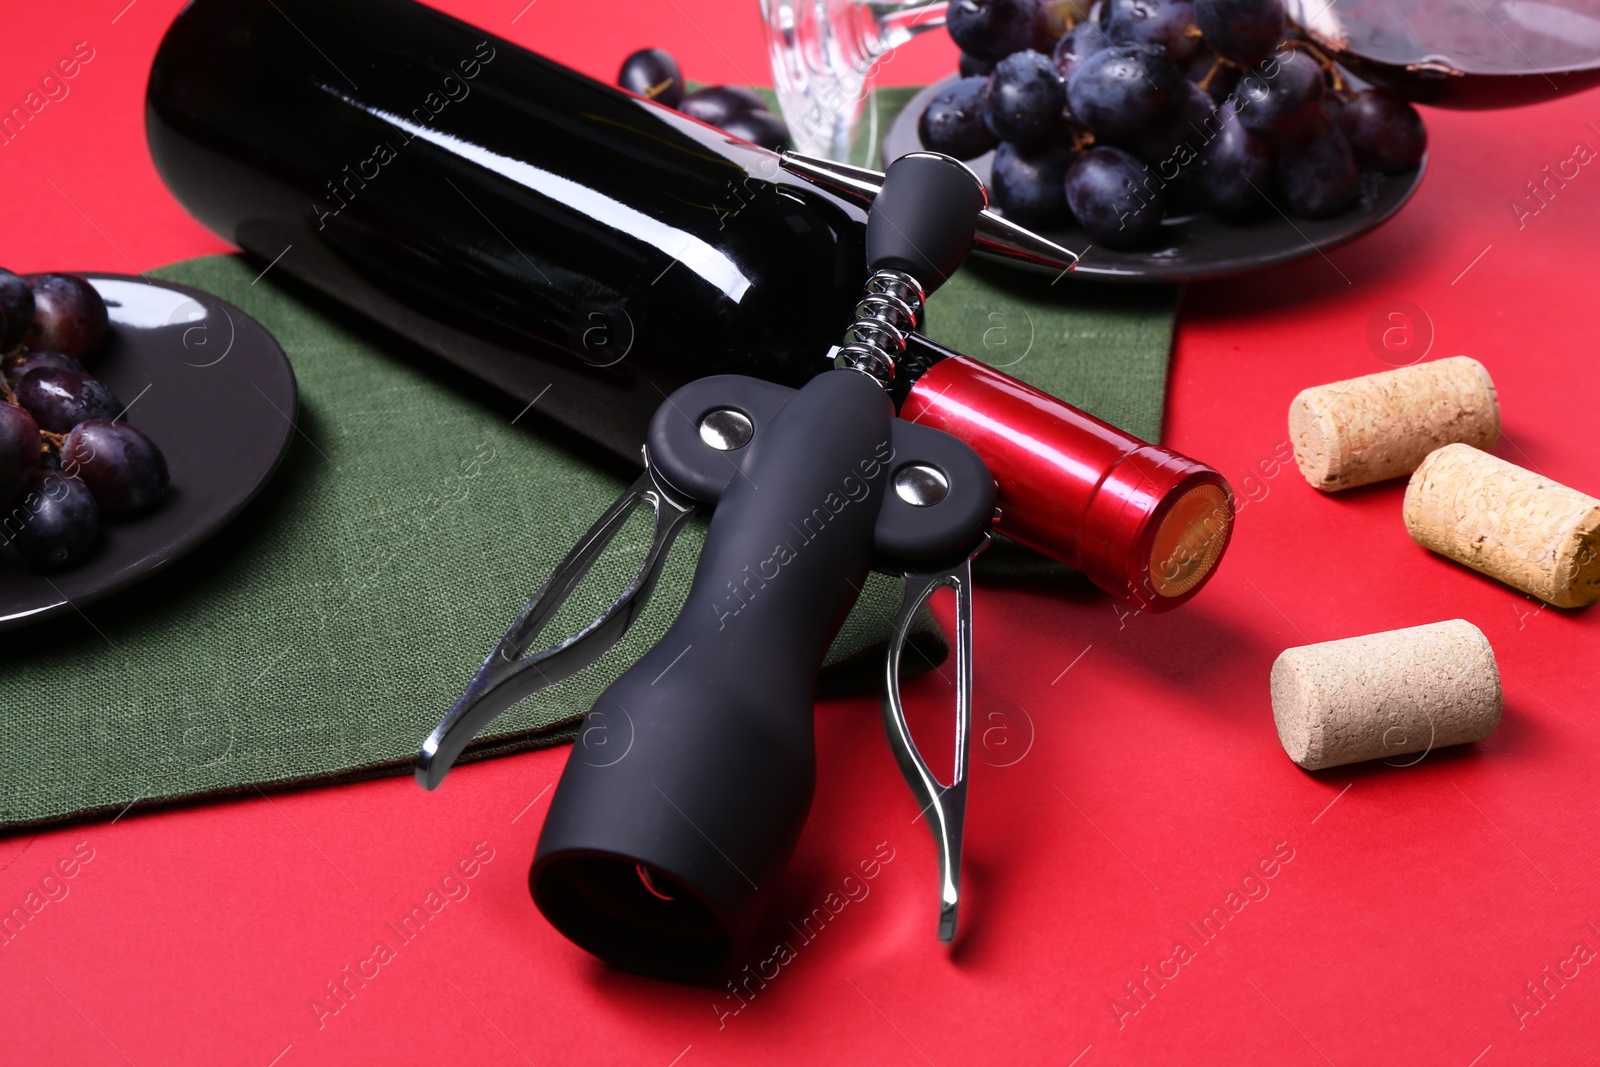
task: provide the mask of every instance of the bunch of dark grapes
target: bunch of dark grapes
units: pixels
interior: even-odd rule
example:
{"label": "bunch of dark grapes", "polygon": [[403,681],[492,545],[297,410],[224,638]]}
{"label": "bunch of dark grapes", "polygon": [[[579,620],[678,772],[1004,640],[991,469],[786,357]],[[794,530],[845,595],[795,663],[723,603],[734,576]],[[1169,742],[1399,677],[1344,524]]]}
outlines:
{"label": "bunch of dark grapes", "polygon": [[1245,216],[1269,202],[1304,218],[1326,218],[1344,211],[1358,196],[1360,170],[1394,174],[1418,166],[1426,148],[1426,130],[1412,105],[1376,90],[1352,91],[1340,69],[1309,43],[1289,36],[1282,0],[1093,0],[975,0],[951,0],[947,28],[961,50],[960,79],[933,98],[918,121],[923,146],[966,160],[994,150],[990,191],[995,206],[1024,224],[1047,229],[1076,222],[1095,242],[1114,248],[1147,247],[1159,241],[1163,216],[1203,210],[1230,217]]}
{"label": "bunch of dark grapes", "polygon": [[167,493],[168,473],[164,456],[147,435],[120,419],[124,406],[106,385],[89,373],[84,364],[101,346],[108,330],[108,309],[88,281],[72,274],[43,274],[30,283],[8,270],[0,269],[0,462],[0,543],[10,544],[35,571],[57,570],[79,563],[92,552],[99,539],[102,521],[140,514],[155,506]]}
{"label": "bunch of dark grapes", "polygon": [[625,59],[616,82],[623,89],[665,105],[740,138],[773,150],[778,150],[791,144],[788,131],[781,119],[768,111],[760,97],[746,89],[729,86],[713,86],[686,93],[679,65],[671,54],[657,47],[635,51]]}

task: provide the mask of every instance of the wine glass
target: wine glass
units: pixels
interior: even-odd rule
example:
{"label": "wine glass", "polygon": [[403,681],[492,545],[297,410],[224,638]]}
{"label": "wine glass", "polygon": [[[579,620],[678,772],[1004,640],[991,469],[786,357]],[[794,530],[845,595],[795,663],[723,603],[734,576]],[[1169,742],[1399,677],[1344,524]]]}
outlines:
{"label": "wine glass", "polygon": [[793,147],[800,153],[868,167],[874,166],[879,134],[873,87],[873,75],[892,50],[919,33],[944,26],[947,0],[760,0],[777,98]]}

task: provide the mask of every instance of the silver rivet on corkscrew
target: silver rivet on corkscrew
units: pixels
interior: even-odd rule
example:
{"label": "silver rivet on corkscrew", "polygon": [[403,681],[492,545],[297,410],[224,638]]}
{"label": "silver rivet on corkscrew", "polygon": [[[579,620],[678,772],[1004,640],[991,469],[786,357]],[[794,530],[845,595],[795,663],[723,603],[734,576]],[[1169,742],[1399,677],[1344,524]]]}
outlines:
{"label": "silver rivet on corkscrew", "polygon": [[718,408],[709,412],[701,418],[698,427],[699,438],[711,447],[724,452],[737,450],[749,442],[753,434],[753,425],[748,416],[732,408]]}
{"label": "silver rivet on corkscrew", "polygon": [[949,481],[942,472],[931,466],[923,464],[912,464],[900,469],[893,477],[893,488],[900,499],[915,507],[928,507],[939,503],[949,493]]}

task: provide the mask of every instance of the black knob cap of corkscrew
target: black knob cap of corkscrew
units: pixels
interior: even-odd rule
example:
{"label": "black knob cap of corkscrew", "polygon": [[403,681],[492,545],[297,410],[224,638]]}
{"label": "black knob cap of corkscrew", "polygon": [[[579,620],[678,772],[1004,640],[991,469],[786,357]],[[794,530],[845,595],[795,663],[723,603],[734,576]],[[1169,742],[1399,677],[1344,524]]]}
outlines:
{"label": "black knob cap of corkscrew", "polygon": [[870,270],[896,269],[914,277],[929,293],[945,282],[962,263],[972,245],[977,219],[987,206],[987,195],[981,181],[968,167],[952,157],[919,151],[902,157],[890,165],[870,211],[866,231],[867,264]]}

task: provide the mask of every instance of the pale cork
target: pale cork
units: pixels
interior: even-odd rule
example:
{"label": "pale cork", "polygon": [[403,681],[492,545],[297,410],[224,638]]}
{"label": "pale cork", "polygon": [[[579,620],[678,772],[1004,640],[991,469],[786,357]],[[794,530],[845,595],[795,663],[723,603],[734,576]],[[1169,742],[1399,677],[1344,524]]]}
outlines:
{"label": "pale cork", "polygon": [[1456,443],[1431,453],[1411,477],[1405,496],[1403,514],[1408,529],[1416,543],[1560,608],[1582,607],[1600,598],[1600,500],[1466,445]]}
{"label": "pale cork", "polygon": [[1503,701],[1500,680],[1493,652],[1484,634],[1468,621],[1454,620],[1287,649],[1278,657],[1271,670],[1271,701],[1279,739],[1288,756],[1303,769],[1314,770],[1380,758],[1402,767],[1419,761],[1432,749],[1482,740],[1492,734],[1501,720]]}
{"label": "pale cork", "polygon": [[1430,452],[1444,445],[1459,442],[1490,449],[1500,438],[1500,415],[1495,387],[1485,367],[1470,357],[1456,356],[1302,390],[1292,401],[1289,410],[1289,433],[1298,467],[1312,487],[1331,492],[1410,474]]}

